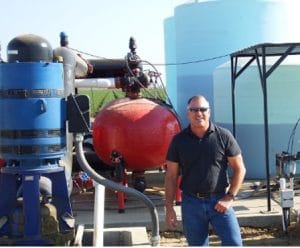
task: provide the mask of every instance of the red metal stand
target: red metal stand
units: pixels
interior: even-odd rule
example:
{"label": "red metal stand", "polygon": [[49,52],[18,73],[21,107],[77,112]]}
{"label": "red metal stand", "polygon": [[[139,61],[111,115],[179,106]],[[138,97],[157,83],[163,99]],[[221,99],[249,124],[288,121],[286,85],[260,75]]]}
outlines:
{"label": "red metal stand", "polygon": [[[118,191],[117,194],[118,207],[118,211],[119,213],[123,213],[125,212],[125,208],[126,194],[123,192]],[[123,174],[123,181],[118,183],[120,184],[127,187],[128,186],[127,173],[126,169],[124,169]]]}

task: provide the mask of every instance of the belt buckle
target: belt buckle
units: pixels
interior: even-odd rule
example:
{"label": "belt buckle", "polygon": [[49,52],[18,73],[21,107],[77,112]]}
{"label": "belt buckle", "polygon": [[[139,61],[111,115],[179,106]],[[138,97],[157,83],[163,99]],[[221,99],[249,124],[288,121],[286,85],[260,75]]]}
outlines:
{"label": "belt buckle", "polygon": [[208,197],[209,195],[210,194],[196,193],[195,192],[195,196],[199,199],[204,199]]}

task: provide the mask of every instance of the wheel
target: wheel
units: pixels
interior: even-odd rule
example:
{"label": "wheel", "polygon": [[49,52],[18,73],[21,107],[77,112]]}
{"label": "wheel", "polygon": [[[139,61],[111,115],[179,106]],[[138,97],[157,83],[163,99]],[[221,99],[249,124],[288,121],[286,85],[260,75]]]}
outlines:
{"label": "wheel", "polygon": [[283,231],[287,233],[288,231],[288,227],[290,224],[290,208],[282,208],[283,214],[282,212],[282,217]]}

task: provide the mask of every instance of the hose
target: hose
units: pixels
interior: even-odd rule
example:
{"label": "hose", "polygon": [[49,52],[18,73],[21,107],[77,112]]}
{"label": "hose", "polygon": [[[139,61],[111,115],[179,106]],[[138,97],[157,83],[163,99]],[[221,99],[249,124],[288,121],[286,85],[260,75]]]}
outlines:
{"label": "hose", "polygon": [[92,168],[91,168],[86,159],[84,155],[83,145],[82,145],[84,137],[82,134],[75,134],[75,149],[78,162],[81,167],[93,180],[102,185],[117,191],[121,191],[127,194],[133,195],[135,197],[143,201],[148,208],[150,212],[152,221],[152,232],[150,240],[151,246],[158,246],[160,238],[159,233],[159,222],[157,210],[155,206],[152,202],[147,196],[135,189],[118,184],[114,182],[103,177],[99,174]]}

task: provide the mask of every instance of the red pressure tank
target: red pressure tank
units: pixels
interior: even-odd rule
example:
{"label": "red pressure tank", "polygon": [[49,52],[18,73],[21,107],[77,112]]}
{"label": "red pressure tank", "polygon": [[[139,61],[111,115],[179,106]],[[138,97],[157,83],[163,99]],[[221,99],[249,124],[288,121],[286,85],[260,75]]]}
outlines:
{"label": "red pressure tank", "polygon": [[109,103],[100,110],[95,119],[93,126],[93,140],[94,148],[98,156],[107,164],[111,165],[111,155],[113,150],[120,153],[124,160],[126,169],[140,171],[158,168],[164,165],[167,150],[172,137],[181,130],[180,122],[174,112],[166,105],[157,103],[153,101],[143,98],[134,99],[122,98],[113,101]]}

